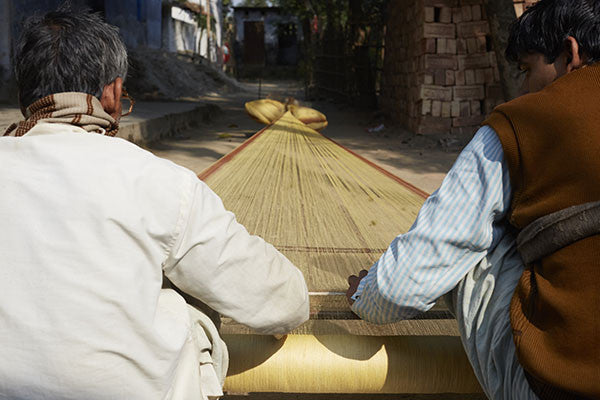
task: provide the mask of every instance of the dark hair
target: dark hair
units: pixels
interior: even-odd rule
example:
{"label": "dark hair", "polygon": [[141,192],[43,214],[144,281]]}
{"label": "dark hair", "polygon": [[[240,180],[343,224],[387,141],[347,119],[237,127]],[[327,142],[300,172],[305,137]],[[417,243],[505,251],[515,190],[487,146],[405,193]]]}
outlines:
{"label": "dark hair", "polygon": [[511,61],[518,61],[523,54],[540,53],[544,55],[547,63],[553,63],[565,48],[565,41],[571,35],[578,41],[580,54],[587,56],[587,63],[600,62],[600,0],[541,0],[525,11],[511,26],[506,55],[507,59]]}
{"label": "dark hair", "polygon": [[68,5],[42,16],[33,16],[27,19],[15,49],[15,73],[21,106],[27,107],[37,100],[54,93],[67,92],[81,92],[100,97],[104,86],[111,83],[118,77],[125,79],[127,72],[127,54],[125,46],[119,37],[117,28],[104,22],[99,15],[84,11],[74,12]]}

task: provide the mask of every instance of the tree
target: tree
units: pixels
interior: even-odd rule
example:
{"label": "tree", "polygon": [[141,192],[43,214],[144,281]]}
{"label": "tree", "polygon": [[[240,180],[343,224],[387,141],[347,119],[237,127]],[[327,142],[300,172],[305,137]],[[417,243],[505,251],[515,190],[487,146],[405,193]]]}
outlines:
{"label": "tree", "polygon": [[505,100],[508,101],[519,96],[521,82],[520,72],[517,66],[507,60],[504,54],[508,41],[510,24],[516,19],[516,15],[514,7],[513,0],[483,0],[484,5],[490,28],[492,42],[496,55],[498,67],[500,75],[500,81],[504,95]]}
{"label": "tree", "polygon": [[266,0],[244,0],[240,5],[240,6],[251,7],[269,7],[272,5],[270,1]]}

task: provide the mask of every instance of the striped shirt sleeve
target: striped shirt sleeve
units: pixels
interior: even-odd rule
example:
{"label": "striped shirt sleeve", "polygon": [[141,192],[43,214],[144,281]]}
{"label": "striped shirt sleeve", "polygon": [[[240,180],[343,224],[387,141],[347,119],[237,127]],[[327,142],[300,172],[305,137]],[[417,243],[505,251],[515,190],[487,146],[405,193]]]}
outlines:
{"label": "striped shirt sleeve", "polygon": [[459,156],[438,190],[426,200],[409,232],[396,237],[382,256],[371,268],[368,275],[362,280],[354,296],[355,301],[351,309],[363,319],[376,323],[388,323],[412,317],[431,308],[439,297],[453,289],[464,276],[499,242],[506,228],[503,219],[510,206],[511,192],[509,176],[500,141],[492,127],[483,126]]}

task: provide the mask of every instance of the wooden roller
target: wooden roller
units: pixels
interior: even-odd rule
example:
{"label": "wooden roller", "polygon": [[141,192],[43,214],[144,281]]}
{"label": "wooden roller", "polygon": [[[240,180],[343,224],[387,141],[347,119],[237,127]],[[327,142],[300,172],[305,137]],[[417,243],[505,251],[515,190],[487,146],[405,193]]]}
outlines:
{"label": "wooden roller", "polygon": [[223,335],[230,352],[230,366],[224,389],[230,392],[336,393],[477,393],[482,390],[472,372],[459,337],[419,336],[398,336],[394,337],[339,335],[289,335],[280,340],[270,336],[248,335]]}

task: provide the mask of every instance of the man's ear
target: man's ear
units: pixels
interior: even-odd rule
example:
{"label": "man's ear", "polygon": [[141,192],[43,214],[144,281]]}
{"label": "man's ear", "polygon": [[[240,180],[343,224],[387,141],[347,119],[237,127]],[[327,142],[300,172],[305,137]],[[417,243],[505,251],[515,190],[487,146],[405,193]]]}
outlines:
{"label": "man's ear", "polygon": [[573,36],[569,36],[565,41],[566,63],[566,73],[571,72],[579,68],[583,65],[583,60],[579,53],[579,45],[577,41]]}
{"label": "man's ear", "polygon": [[123,87],[123,81],[121,77],[117,77],[114,81],[104,87],[101,95],[100,102],[105,112],[112,116],[117,121],[120,119],[122,111],[122,106],[121,99]]}

